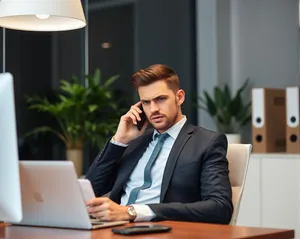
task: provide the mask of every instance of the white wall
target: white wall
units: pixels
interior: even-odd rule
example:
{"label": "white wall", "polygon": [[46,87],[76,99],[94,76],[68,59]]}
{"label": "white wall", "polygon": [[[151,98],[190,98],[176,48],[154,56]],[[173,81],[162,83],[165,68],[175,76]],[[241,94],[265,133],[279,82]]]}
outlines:
{"label": "white wall", "polygon": [[[197,31],[197,76],[198,82],[197,86],[198,94],[204,90],[211,92],[213,87],[218,84],[217,67],[217,41],[216,30],[217,22],[216,24],[217,8],[217,0],[197,0],[196,2],[197,14],[196,12],[197,24],[196,23]],[[210,118],[205,111],[199,110],[198,114],[199,124],[207,128],[211,129],[215,129],[214,123],[212,122]]]}
{"label": "white wall", "polygon": [[[198,94],[202,94],[204,89],[211,91],[216,84],[222,84],[226,82],[235,90],[243,84],[247,77],[251,79],[251,87],[284,87],[296,85],[300,85],[300,81],[298,76],[299,68],[299,49],[298,0],[197,0],[197,16],[198,78]],[[214,129],[214,126],[209,116],[199,110],[199,125],[207,128]],[[251,132],[249,126],[243,140],[249,143]],[[249,90],[246,96],[249,100],[251,91]]]}
{"label": "white wall", "polygon": [[243,80],[250,76],[253,87],[284,87],[299,84],[298,71],[299,60],[298,59],[299,32],[298,19],[298,0],[231,0],[231,25],[232,71],[232,87],[236,88],[240,86]]}

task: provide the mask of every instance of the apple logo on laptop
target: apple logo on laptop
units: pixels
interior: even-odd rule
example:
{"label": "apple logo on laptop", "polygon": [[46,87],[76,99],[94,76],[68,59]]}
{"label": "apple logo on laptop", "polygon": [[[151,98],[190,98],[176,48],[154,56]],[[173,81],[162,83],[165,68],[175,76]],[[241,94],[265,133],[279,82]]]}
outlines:
{"label": "apple logo on laptop", "polygon": [[33,197],[36,202],[43,203],[44,201],[43,197],[42,196],[39,192],[34,192],[33,195]]}

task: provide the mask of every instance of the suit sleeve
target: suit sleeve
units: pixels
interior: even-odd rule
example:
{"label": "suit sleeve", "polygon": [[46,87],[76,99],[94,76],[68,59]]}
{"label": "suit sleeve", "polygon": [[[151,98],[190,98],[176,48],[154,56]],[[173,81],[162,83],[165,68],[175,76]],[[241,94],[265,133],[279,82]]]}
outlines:
{"label": "suit sleeve", "polygon": [[188,221],[212,223],[227,224],[230,222],[233,213],[232,196],[232,191],[229,179],[228,161],[226,157],[227,151],[227,140],[225,135],[217,134],[212,140],[206,151],[204,158],[200,176],[201,196],[202,196],[200,201],[189,203],[181,203],[177,202],[153,204],[148,204],[157,217],[153,220],[169,220]]}
{"label": "suit sleeve", "polygon": [[111,191],[115,181],[117,173],[118,167],[118,163],[123,154],[126,149],[126,147],[119,146],[115,144],[113,144],[108,141],[103,148],[96,158],[93,162],[87,173],[86,177],[91,183],[96,196],[97,197],[101,196]]}

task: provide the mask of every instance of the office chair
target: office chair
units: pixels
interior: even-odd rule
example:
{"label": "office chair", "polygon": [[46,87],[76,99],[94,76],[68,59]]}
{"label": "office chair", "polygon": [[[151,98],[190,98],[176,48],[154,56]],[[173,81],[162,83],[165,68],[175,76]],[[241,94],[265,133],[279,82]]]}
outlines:
{"label": "office chair", "polygon": [[234,210],[230,224],[232,225],[236,225],[237,220],[241,201],[243,193],[246,178],[248,167],[252,146],[251,144],[228,144],[227,158],[229,162],[229,176],[232,188],[232,199]]}

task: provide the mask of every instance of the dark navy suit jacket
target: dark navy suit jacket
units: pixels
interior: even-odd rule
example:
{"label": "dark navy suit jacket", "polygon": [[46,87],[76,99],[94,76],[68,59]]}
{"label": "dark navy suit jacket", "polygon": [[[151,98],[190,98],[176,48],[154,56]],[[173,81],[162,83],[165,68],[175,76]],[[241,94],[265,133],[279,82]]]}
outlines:
{"label": "dark navy suit jacket", "polygon": [[[161,188],[160,203],[148,205],[156,215],[155,220],[167,220],[190,221],[226,224],[230,222],[233,211],[231,186],[229,180],[228,161],[226,157],[227,151],[227,140],[225,135],[213,132],[197,126],[185,124],[181,130],[172,148],[165,167]],[[108,141],[93,163],[88,171],[86,178],[90,180],[94,189],[96,196],[101,196],[111,191],[110,198],[117,203],[120,203],[120,199],[124,192],[123,188],[136,165],[152,139],[153,129],[145,131],[143,135],[131,142],[128,147],[123,147],[112,144]]]}

